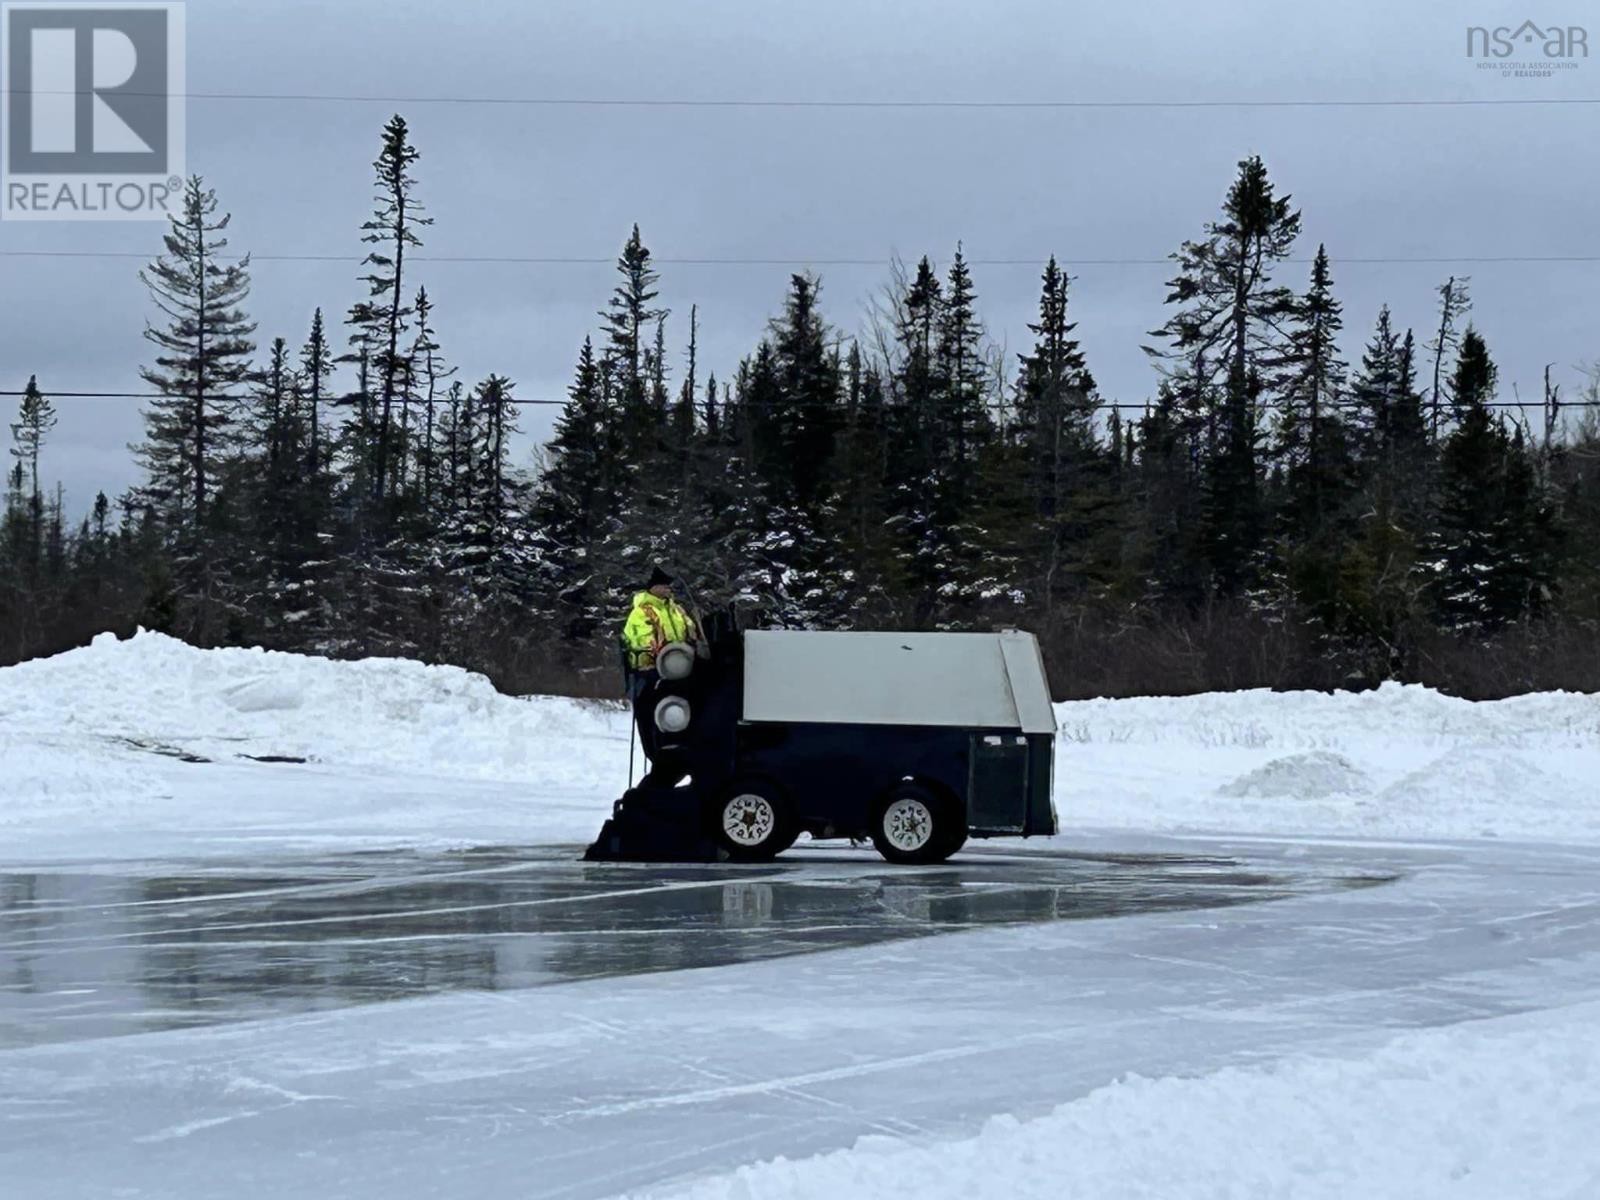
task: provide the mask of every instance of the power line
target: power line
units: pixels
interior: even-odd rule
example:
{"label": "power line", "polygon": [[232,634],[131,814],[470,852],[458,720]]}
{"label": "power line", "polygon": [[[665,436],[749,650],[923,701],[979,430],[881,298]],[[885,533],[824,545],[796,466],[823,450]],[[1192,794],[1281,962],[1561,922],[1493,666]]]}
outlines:
{"label": "power line", "polygon": [[[160,393],[108,392],[94,391],[59,391],[41,388],[41,392],[47,399],[110,399],[155,400],[176,398]],[[1082,408],[1095,411],[1146,411],[1154,406],[1148,402],[1098,401]],[[791,404],[734,401],[734,407],[745,409],[775,408],[834,407],[843,410],[844,406],[815,402]],[[1494,401],[1483,404],[1488,409],[1514,409],[1543,408],[1542,400],[1524,401]],[[571,402],[567,399],[525,398],[511,397],[509,403],[525,406],[564,406]],[[1600,407],[1600,400],[1568,401],[1559,401],[1559,409]],[[345,396],[323,398],[323,402],[336,407],[348,405],[351,401]],[[1003,402],[985,402],[982,407],[998,410],[1011,409],[1016,406]],[[19,398],[28,393],[15,390],[0,390],[0,397]],[[445,407],[447,400],[435,400],[436,407]],[[231,399],[240,397],[217,397]]]}
{"label": "power line", "polygon": [[[1600,97],[1508,97],[1328,98],[1114,99],[1108,98],[1058,99],[774,98],[741,97],[727,98],[444,95],[398,95],[295,92],[248,92],[190,91],[177,98],[188,101],[259,102],[623,109],[876,110],[1001,110],[1026,111],[1278,109],[1401,109],[1600,105]],[[166,93],[119,91],[119,97],[166,97]],[[75,94],[64,90],[34,94]]]}
{"label": "power line", "polygon": [[[1600,254],[1515,255],[1470,255],[1395,256],[1391,255],[1334,257],[1333,265],[1461,265],[1600,263]],[[762,257],[652,256],[652,264],[681,266],[738,267],[797,267],[891,266],[896,260],[892,257]],[[598,257],[519,255],[413,255],[408,261],[445,264],[577,266],[613,266],[618,261],[615,255]],[[154,256],[148,252],[83,250],[0,250],[0,258],[130,259],[149,261]],[[311,262],[361,264],[364,256],[349,254],[297,254],[250,253],[212,256],[218,260],[239,261],[247,257],[253,262]],[[1075,258],[1057,255],[1069,268],[1112,266],[1172,266],[1172,257]],[[1041,267],[1042,258],[976,258],[966,260],[970,266],[995,267]],[[1313,257],[1293,256],[1280,260],[1292,264],[1313,263]]]}

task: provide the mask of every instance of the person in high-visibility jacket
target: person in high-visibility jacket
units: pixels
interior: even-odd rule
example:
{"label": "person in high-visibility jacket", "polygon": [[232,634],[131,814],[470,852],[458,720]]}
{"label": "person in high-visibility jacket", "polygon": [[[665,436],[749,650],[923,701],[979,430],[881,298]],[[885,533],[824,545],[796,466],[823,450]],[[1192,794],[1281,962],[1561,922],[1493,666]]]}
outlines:
{"label": "person in high-visibility jacket", "polygon": [[656,655],[667,645],[674,642],[693,642],[699,637],[694,621],[683,607],[674,599],[672,578],[658,566],[653,571],[646,588],[635,595],[632,608],[624,625],[622,636],[627,651],[629,669],[633,672],[654,671]]}
{"label": "person in high-visibility jacket", "polygon": [[656,669],[656,657],[665,646],[675,642],[695,643],[699,638],[699,631],[688,613],[674,598],[672,577],[658,566],[653,571],[645,588],[634,596],[632,608],[623,627],[621,638],[626,661],[627,694],[632,704],[641,743],[652,767],[646,781],[671,787],[682,774],[668,770],[658,760],[659,731],[655,728],[654,715],[659,679]]}

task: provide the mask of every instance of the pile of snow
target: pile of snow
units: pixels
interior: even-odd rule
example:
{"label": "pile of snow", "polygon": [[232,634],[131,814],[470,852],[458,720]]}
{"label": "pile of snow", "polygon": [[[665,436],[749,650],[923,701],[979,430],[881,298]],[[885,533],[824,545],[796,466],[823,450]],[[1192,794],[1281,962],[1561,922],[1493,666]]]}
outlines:
{"label": "pile of snow", "polygon": [[1064,735],[1085,743],[1159,742],[1286,751],[1347,748],[1374,739],[1416,741],[1442,746],[1468,740],[1525,748],[1592,746],[1600,739],[1600,695],[1564,692],[1533,693],[1494,702],[1474,702],[1448,696],[1421,685],[1388,682],[1369,692],[1276,692],[1265,689],[1175,697],[1074,701],[1056,706]]}
{"label": "pile of snow", "polygon": [[593,743],[628,736],[620,707],[558,698],[502,696],[484,677],[459,668],[382,657],[349,662],[255,649],[199,649],[161,634],[142,632],[125,641],[103,634],[84,648],[0,671],[0,722],[7,728],[81,737],[85,743],[125,741],[157,753],[184,754],[211,759],[302,758],[309,762],[562,786],[586,783],[593,775]]}
{"label": "pile of snow", "polygon": [[253,649],[201,650],[161,634],[141,633],[125,641],[106,634],[82,649],[0,670],[0,845],[12,860],[316,850],[339,847],[586,842],[593,837],[626,781],[629,757],[629,717],[621,705],[499,694],[485,678],[461,669],[390,658],[349,662]]}
{"label": "pile of snow", "polygon": [[1415,685],[1388,684],[1364,693],[1275,692],[1259,690],[1182,697],[1070,702],[1056,706],[1062,736],[1057,763],[1057,807],[1065,825],[1195,831],[1427,838],[1501,837],[1527,840],[1600,841],[1600,696],[1563,692],[1537,693],[1494,702],[1470,702]]}
{"label": "pile of snow", "polygon": [[1239,797],[1259,797],[1320,798],[1342,795],[1362,795],[1371,791],[1371,783],[1367,776],[1345,756],[1329,751],[1311,751],[1273,759],[1264,765],[1242,775],[1221,789],[1223,795]]}
{"label": "pile of snow", "polygon": [[77,739],[20,736],[10,731],[0,734],[0,828],[52,820],[64,812],[111,822],[166,793],[160,775],[136,758],[110,744],[86,743]]}
{"label": "pile of snow", "polygon": [[979,1195],[1025,1200],[1058,1198],[1293,1197],[1297,1200],[1349,1200],[1354,1197],[1467,1200],[1594,1196],[1600,1163],[1600,1004],[1407,1034],[1360,1061],[1300,1057],[1257,1068],[1230,1068],[1197,1079],[1129,1077],[1028,1122],[997,1117],[974,1139],[932,1144],[865,1138],[852,1149],[793,1162],[777,1159],[668,1193],[675,1200],[814,1200],[844,1196],[957,1200]]}

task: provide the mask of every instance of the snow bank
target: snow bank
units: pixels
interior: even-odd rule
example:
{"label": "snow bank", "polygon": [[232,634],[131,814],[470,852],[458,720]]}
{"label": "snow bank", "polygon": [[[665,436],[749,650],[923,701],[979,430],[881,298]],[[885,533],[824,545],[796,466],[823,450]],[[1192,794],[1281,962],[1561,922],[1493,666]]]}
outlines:
{"label": "snow bank", "polygon": [[1366,693],[1275,692],[1256,690],[1185,697],[1070,702],[1056,706],[1062,737],[1057,767],[1057,806],[1066,824],[1177,831],[1213,831],[1424,838],[1499,838],[1600,841],[1600,696],[1560,692],[1532,694],[1495,702],[1466,702],[1420,686],[1389,683]]}
{"label": "snow bank", "polygon": [[519,698],[502,695],[484,677],[458,668],[383,657],[350,662],[254,649],[201,650],[161,634],[142,632],[127,641],[103,634],[87,647],[0,671],[0,722],[11,731],[30,730],[167,754],[234,760],[244,756],[306,759],[310,762],[567,786],[592,780],[595,741],[627,738],[620,707],[558,698]]}
{"label": "snow bank", "polygon": [[482,677],[458,668],[391,659],[346,662],[252,649],[200,650],[160,634],[143,633],[122,642],[107,634],[82,649],[0,670],[0,857],[19,860],[259,853],[365,847],[587,842],[626,783],[629,725],[622,706],[547,697],[502,696]]}
{"label": "snow bank", "polygon": [[[103,635],[86,648],[0,670],[0,825],[16,854],[71,852],[74,830],[93,831],[115,843],[119,833],[142,829],[144,853],[191,845],[196,820],[216,835],[262,842],[313,833],[328,839],[386,839],[390,842],[587,841],[626,782],[630,720],[623,705],[498,694],[485,678],[460,669],[392,659],[345,662],[251,649],[200,650],[159,634],[142,633],[125,641]],[[1600,697],[1553,692],[1476,705],[1415,686],[1388,685],[1365,694],[1251,692],[1061,704],[1055,799],[1066,836],[1084,827],[1243,833],[1600,841]]]}
{"label": "snow bank", "polygon": [[1600,1173],[1600,1003],[1404,1035],[1363,1060],[1292,1057],[1268,1067],[1227,1069],[1197,1079],[1128,1077],[1032,1121],[994,1118],[976,1138],[933,1145],[870,1137],[849,1150],[794,1162],[778,1159],[668,1193],[675,1200],[791,1200],[854,1197],[966,1200],[973,1196],[1171,1200],[1288,1197],[1298,1200],[1349,1200],[1354,1196],[1493,1200],[1593,1196]]}

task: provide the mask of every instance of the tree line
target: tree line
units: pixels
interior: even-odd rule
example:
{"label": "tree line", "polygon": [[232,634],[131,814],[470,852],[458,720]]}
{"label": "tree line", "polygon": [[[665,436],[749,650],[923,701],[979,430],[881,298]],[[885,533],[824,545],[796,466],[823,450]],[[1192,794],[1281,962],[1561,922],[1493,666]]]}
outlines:
{"label": "tree line", "polygon": [[1234,686],[1369,686],[1385,679],[1425,681],[1473,696],[1556,686],[1600,688],[1600,435],[1594,378],[1574,406],[1554,383],[1526,406],[1505,405],[1492,352],[1472,321],[1468,280],[1445,280],[1426,330],[1403,329],[1386,306],[1349,358],[1331,256],[1320,246],[1305,279],[1289,278],[1302,217],[1255,156],[1240,163],[1218,213],[1174,253],[1163,323],[1149,334],[1154,393],[1135,407],[1103,397],[1079,341],[1067,265],[1044,262],[1026,350],[1006,356],[983,324],[976,283],[959,246],[943,272],[926,257],[893,277],[864,329],[840,330],[825,317],[818,277],[796,273],[762,338],[723,379],[701,363],[699,310],[668,320],[650,252],[636,226],[619,254],[614,290],[577,354],[565,405],[531,469],[512,460],[520,406],[513,381],[494,372],[470,382],[449,359],[414,259],[431,225],[414,176],[419,153],[399,115],[383,128],[357,301],[331,321],[316,307],[302,336],[261,338],[249,314],[250,261],[228,254],[228,218],[201,178],[190,178],[159,255],[140,273],[151,297],[140,483],[69,529],[62,494],[40,476],[55,416],[47,391],[31,378],[18,410],[0,527],[0,657],[11,662],[142,624],[203,645],[252,644],[338,656],[395,654],[474,666],[509,688],[612,692],[615,633],[629,594],[657,561],[679,572],[704,607],[734,601],[773,623],[821,627],[979,629],[1016,624],[1039,632],[1064,695],[1182,692]]}

